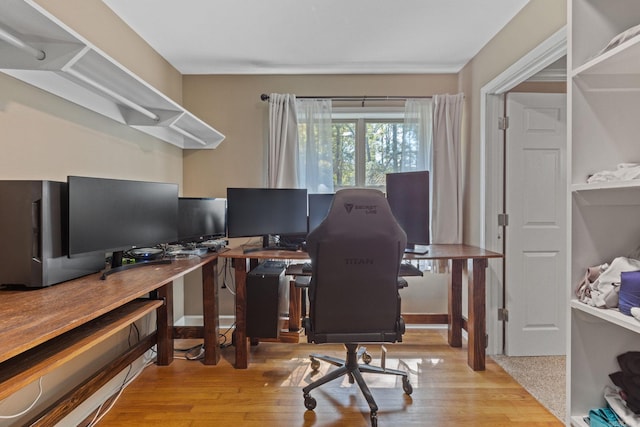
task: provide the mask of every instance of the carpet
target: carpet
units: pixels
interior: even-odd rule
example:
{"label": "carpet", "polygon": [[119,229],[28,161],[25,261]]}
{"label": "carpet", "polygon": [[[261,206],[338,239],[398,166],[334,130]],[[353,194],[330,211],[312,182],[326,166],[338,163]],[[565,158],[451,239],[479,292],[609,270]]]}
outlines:
{"label": "carpet", "polygon": [[566,385],[565,356],[514,356],[493,355],[489,356],[535,398],[552,413],[563,422],[566,418]]}

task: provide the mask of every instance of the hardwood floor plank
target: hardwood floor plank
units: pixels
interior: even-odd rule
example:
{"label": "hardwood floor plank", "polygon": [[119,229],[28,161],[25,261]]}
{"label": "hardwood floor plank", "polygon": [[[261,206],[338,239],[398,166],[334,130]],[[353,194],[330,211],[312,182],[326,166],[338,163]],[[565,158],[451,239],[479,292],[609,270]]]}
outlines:
{"label": "hardwood floor plank", "polygon": [[[221,358],[218,366],[207,366],[197,361],[176,360],[169,366],[150,366],[127,388],[112,410],[101,421],[100,426],[139,426],[202,427],[206,426],[257,427],[283,426],[320,427],[364,427],[370,425],[368,406],[357,385],[350,385],[346,379],[338,379],[313,391],[317,404],[315,411],[307,411],[303,403],[301,388],[331,368],[323,362],[319,372],[314,374],[309,367],[308,354],[317,353],[345,357],[341,345],[262,343],[249,349],[249,369],[237,370],[233,368],[234,348],[230,347],[221,351]],[[474,371],[467,366],[466,342],[461,348],[448,347],[446,330],[427,329],[423,330],[409,329],[402,344],[388,345],[387,367],[408,369],[414,392],[410,397],[403,393],[401,382],[396,377],[365,374],[365,378],[379,406],[378,419],[380,426],[505,426],[549,427],[564,425],[530,395],[494,362],[488,357],[485,371]],[[374,364],[379,364],[379,346],[368,346]]]}

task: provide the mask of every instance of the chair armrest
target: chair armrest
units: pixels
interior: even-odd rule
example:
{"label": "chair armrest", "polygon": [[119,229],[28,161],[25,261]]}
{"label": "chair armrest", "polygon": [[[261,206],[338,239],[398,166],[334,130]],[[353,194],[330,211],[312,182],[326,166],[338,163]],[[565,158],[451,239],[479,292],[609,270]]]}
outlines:
{"label": "chair armrest", "polygon": [[310,284],[311,278],[311,276],[296,276],[295,281],[295,287],[300,288],[308,288]]}
{"label": "chair armrest", "polygon": [[402,277],[398,277],[397,279],[397,283],[398,289],[402,289],[403,288],[408,287],[408,282]]}

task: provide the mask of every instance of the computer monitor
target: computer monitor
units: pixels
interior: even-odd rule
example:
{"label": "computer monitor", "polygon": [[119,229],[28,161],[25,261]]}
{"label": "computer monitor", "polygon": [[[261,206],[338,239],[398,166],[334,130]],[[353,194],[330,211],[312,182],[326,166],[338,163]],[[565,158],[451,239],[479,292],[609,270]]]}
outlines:
{"label": "computer monitor", "polygon": [[284,235],[307,234],[307,189],[240,188],[227,188],[227,236],[231,238],[238,237],[263,236],[263,248],[269,248],[269,235]]}
{"label": "computer monitor", "polygon": [[[69,252],[70,256],[93,252],[114,252],[114,259],[121,258],[122,251],[176,241],[178,237],[177,227],[178,219],[178,184],[169,183],[147,182],[73,176],[68,176],[68,222]],[[112,266],[119,267],[117,260]]]}
{"label": "computer monitor", "polygon": [[324,219],[327,215],[331,206],[332,200],[333,202],[334,193],[313,193],[308,195],[308,231],[309,233],[315,229]]}
{"label": "computer monitor", "polygon": [[227,208],[226,199],[222,198],[195,198],[181,197],[178,201],[178,241],[182,243],[192,243],[214,238],[226,236],[226,210]]}
{"label": "computer monitor", "polygon": [[412,253],[427,253],[425,246],[430,244],[430,194],[429,171],[416,171],[410,172],[390,173],[386,175],[386,196],[393,214],[407,235],[407,247],[405,252]]}

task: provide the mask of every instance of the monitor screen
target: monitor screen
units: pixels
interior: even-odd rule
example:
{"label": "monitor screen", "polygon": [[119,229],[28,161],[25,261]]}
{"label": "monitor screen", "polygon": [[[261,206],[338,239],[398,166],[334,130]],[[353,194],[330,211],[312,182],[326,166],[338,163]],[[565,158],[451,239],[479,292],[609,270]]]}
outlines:
{"label": "monitor screen", "polygon": [[429,171],[423,171],[412,172],[390,173],[386,175],[386,193],[389,204],[396,219],[407,235],[408,248],[412,248],[416,245],[430,245],[430,220]]}
{"label": "monitor screen", "polygon": [[324,219],[327,215],[332,203],[334,194],[332,193],[314,193],[308,195],[308,231],[309,233],[315,229]]}
{"label": "monitor screen", "polygon": [[228,237],[242,237],[276,235],[293,234],[307,234],[307,189],[239,188],[227,188],[227,223]]}
{"label": "monitor screen", "polygon": [[178,240],[181,242],[194,242],[205,239],[216,237],[223,237],[226,233],[226,199],[222,198],[179,198],[178,203]]}
{"label": "monitor screen", "polygon": [[136,247],[141,247],[176,241],[178,237],[177,227],[178,213],[178,184],[162,183],[70,176],[68,180],[69,216],[69,255],[101,251],[106,252],[127,250]]}

